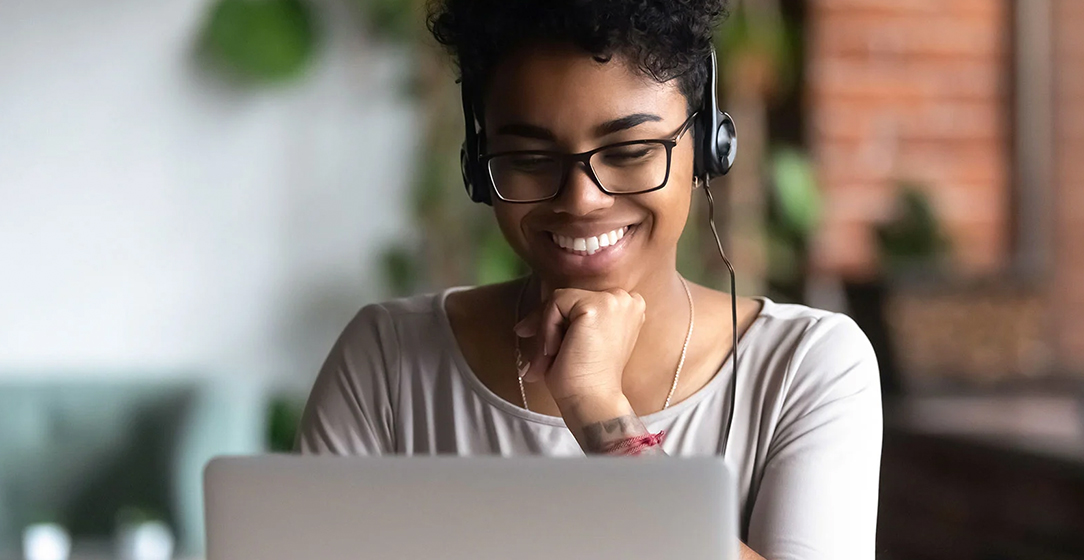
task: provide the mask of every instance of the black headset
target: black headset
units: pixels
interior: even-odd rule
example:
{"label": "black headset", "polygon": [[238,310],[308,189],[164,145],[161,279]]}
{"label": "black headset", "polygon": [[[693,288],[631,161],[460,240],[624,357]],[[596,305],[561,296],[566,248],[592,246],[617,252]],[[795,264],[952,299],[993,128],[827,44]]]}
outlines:
{"label": "black headset", "polygon": [[[736,129],[732,118],[726,113],[719,110],[717,91],[718,74],[716,53],[713,47],[710,54],[710,75],[705,86],[703,105],[696,118],[695,128],[696,152],[694,158],[694,173],[696,177],[708,179],[726,174],[734,163],[737,151]],[[471,200],[477,203],[492,205],[491,184],[490,177],[478,159],[485,149],[485,138],[479,120],[474,113],[473,100],[482,94],[464,78],[461,83],[463,111],[465,122],[465,139],[461,149],[461,169],[465,188]]]}

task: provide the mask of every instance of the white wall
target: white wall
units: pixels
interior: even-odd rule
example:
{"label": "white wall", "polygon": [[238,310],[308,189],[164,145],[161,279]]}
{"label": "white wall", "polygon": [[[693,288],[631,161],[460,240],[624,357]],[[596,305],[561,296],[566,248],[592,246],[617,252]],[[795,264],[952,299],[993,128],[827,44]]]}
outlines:
{"label": "white wall", "polygon": [[367,44],[347,11],[324,18],[330,37],[306,78],[284,87],[250,89],[230,86],[198,66],[192,55],[196,35],[209,3],[204,0],[106,0],[6,0],[0,3],[0,376],[173,374],[177,372],[284,377],[308,383],[338,332],[362,304],[382,295],[377,257],[390,240],[404,231],[415,115],[398,93],[404,55]]}

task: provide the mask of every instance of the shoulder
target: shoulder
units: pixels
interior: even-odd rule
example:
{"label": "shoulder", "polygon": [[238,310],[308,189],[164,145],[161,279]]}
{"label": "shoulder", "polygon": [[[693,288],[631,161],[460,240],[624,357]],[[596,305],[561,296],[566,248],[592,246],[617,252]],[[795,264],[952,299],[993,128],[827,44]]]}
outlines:
{"label": "shoulder", "polygon": [[867,336],[853,320],[845,314],[817,309],[802,305],[776,303],[764,298],[764,306],[756,320],[756,329],[751,329],[748,353],[764,362],[766,373],[773,377],[785,402],[812,405],[834,395],[864,393],[879,394],[879,373],[876,356]]}
{"label": "shoulder", "polygon": [[341,341],[347,343],[358,343],[377,339],[384,345],[391,343],[398,344],[419,335],[429,336],[441,328],[445,317],[443,306],[446,298],[462,288],[451,288],[443,291],[422,294],[367,304],[359,310],[344,330]]}
{"label": "shoulder", "polygon": [[766,298],[760,298],[764,305],[756,319],[761,332],[752,340],[753,344],[771,344],[776,346],[785,341],[789,343],[785,345],[787,349],[803,354],[813,351],[818,353],[833,352],[861,353],[866,357],[873,357],[872,348],[867,337],[857,324],[848,316],[842,313],[823,310],[797,304],[776,303]]}
{"label": "shoulder", "polygon": [[390,358],[394,357],[419,365],[425,365],[446,355],[457,347],[473,348],[471,344],[476,339],[485,340],[493,335],[489,330],[500,306],[495,303],[506,297],[511,285],[506,283],[474,287],[454,287],[437,292],[427,293],[369,304],[361,308],[344,330],[339,341],[340,350],[346,354],[379,352]]}

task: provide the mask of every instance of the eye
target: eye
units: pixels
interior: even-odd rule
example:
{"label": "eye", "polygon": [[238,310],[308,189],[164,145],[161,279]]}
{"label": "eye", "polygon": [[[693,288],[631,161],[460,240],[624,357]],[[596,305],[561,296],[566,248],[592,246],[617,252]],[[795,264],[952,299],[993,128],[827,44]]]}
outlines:
{"label": "eye", "polygon": [[639,144],[612,148],[602,153],[602,159],[604,164],[617,166],[624,165],[632,165],[651,161],[659,155],[662,146],[647,144]]}
{"label": "eye", "polygon": [[536,154],[520,154],[506,157],[506,162],[510,169],[517,172],[526,173],[544,172],[552,170],[556,164],[556,160],[551,156]]}

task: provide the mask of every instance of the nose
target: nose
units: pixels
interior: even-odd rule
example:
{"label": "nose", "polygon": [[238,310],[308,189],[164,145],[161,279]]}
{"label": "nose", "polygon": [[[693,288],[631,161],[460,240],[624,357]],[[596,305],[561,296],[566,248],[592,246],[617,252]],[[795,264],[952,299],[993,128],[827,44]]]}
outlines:
{"label": "nose", "polygon": [[562,190],[554,201],[557,211],[575,216],[585,216],[596,210],[607,208],[613,205],[614,197],[602,191],[592,179],[585,164],[578,162],[573,165],[569,172]]}

